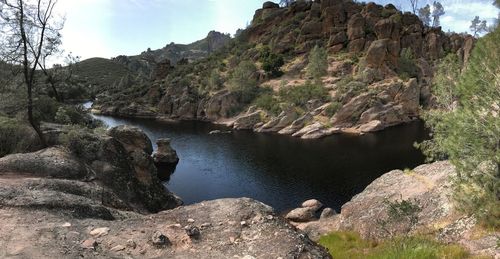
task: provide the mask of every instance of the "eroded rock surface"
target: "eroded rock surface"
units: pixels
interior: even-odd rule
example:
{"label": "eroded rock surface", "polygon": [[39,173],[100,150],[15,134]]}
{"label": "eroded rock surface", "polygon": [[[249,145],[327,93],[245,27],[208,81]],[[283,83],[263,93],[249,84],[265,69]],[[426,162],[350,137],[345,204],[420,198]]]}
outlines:
{"label": "eroded rock surface", "polygon": [[247,198],[215,200],[178,208],[147,216],[129,213],[125,219],[113,221],[78,219],[31,208],[0,207],[0,231],[6,234],[0,235],[0,257],[44,258],[76,258],[80,257],[101,258],[120,258],[129,256],[135,258],[309,258],[331,258],[325,250],[311,241],[304,235],[299,233],[282,218],[276,217],[271,207]]}

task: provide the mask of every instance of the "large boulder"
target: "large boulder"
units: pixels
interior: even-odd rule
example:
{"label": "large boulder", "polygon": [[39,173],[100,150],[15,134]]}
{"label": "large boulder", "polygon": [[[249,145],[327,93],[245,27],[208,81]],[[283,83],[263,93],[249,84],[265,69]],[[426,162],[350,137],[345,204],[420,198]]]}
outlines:
{"label": "large boulder", "polygon": [[294,222],[307,222],[312,220],[315,219],[315,215],[313,210],[309,208],[305,208],[301,207],[302,208],[298,208],[294,209],[288,213],[287,214],[285,217],[287,219]]}
{"label": "large boulder", "polygon": [[179,160],[179,158],[177,155],[176,151],[172,148],[170,144],[171,140],[167,138],[161,138],[156,141],[158,147],[157,151],[153,154],[153,159],[156,165],[157,164],[177,164]]}
{"label": "large boulder", "polygon": [[377,40],[371,43],[366,55],[366,63],[368,67],[375,68],[380,68],[381,66],[384,62],[388,53],[387,49],[389,40],[385,39],[381,39],[383,40]]}
{"label": "large boulder", "polygon": [[279,5],[273,2],[269,1],[265,2],[264,1],[262,8],[263,9],[272,9],[279,8]]}
{"label": "large boulder", "polygon": [[293,121],[293,122],[288,126],[284,128],[278,132],[279,134],[290,135],[291,135],[303,128],[305,125],[313,119],[312,115],[311,115],[308,113]]}
{"label": "large boulder", "polygon": [[281,130],[289,125],[294,121],[296,120],[298,115],[296,111],[292,108],[282,112],[275,118],[270,121],[266,123],[260,128],[256,131],[261,132],[277,132]]}
{"label": "large boulder", "polygon": [[129,152],[139,149],[148,154],[152,153],[153,149],[151,141],[145,133],[137,127],[126,125],[122,125],[113,128],[108,131],[109,135],[117,140],[122,143],[126,150]]}
{"label": "large boulder", "polygon": [[60,148],[48,148],[33,153],[23,154],[15,154],[4,157],[0,159],[0,175],[13,175],[19,177],[24,175],[29,176],[68,179],[84,179],[91,176],[91,172],[86,168],[84,164],[78,161],[64,149]]}
{"label": "large boulder", "polygon": [[239,130],[248,129],[253,129],[255,125],[261,122],[262,120],[262,111],[258,110],[260,111],[248,112],[245,114],[238,117],[234,122],[233,126],[234,128]]}
{"label": "large boulder", "polygon": [[365,36],[365,21],[364,17],[360,14],[354,14],[356,15],[352,16],[348,22],[347,27],[347,34],[348,38],[350,41],[362,38]]}
{"label": "large boulder", "polygon": [[241,105],[237,94],[226,90],[223,90],[216,93],[206,101],[206,105],[202,109],[202,113],[207,119],[212,120],[216,120],[220,118],[226,118],[232,115],[233,110]]}

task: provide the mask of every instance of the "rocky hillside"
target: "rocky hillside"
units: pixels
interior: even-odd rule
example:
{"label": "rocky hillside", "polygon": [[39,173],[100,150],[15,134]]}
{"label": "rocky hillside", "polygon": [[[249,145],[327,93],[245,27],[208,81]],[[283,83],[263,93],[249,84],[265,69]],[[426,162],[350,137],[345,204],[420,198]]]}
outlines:
{"label": "rocky hillside", "polygon": [[[68,148],[56,146],[31,153],[10,155],[0,159],[0,232],[0,258],[121,258],[125,257],[148,258],[330,258],[326,251],[298,232],[282,218],[276,216],[271,207],[246,198],[217,200],[181,207],[181,201],[161,184],[151,155],[152,145],[144,133],[136,128],[122,126],[99,133],[77,133],[73,130],[68,131],[54,125],[46,125],[43,130],[54,141],[61,133]],[[163,211],[154,215],[149,213]]]}
{"label": "rocky hillside", "polygon": [[229,35],[214,31],[208,33],[207,37],[198,41],[188,44],[177,44],[173,42],[160,49],[154,50],[149,49],[136,56],[120,56],[113,58],[113,61],[123,65],[133,72],[140,73],[149,76],[155,69],[157,70],[159,66],[173,66],[179,63],[191,62],[200,59],[205,58],[212,53],[224,47],[229,42],[231,38]]}
{"label": "rocky hillside", "polygon": [[[224,48],[204,59],[164,69],[157,80],[152,82],[136,81],[114,94],[100,95],[94,107],[94,112],[121,116],[178,119],[194,119],[225,123],[237,129],[251,129],[264,132],[277,132],[304,138],[316,138],[340,132],[372,132],[419,118],[420,108],[432,105],[431,82],[435,65],[448,54],[456,54],[466,63],[474,41],[471,36],[443,33],[440,28],[428,28],[413,14],[400,12],[392,5],[381,6],[373,3],[362,4],[347,0],[324,0],[320,1],[296,1],[290,7],[282,8],[271,2],[267,2],[255,13],[252,23]],[[313,81],[306,71],[309,53],[314,46],[320,46],[327,51],[328,73],[319,82]],[[256,81],[257,88],[243,93],[234,86],[243,64],[249,61],[258,67],[247,77],[246,82]],[[284,61],[277,76],[266,73],[264,64],[269,56],[282,57]]]}

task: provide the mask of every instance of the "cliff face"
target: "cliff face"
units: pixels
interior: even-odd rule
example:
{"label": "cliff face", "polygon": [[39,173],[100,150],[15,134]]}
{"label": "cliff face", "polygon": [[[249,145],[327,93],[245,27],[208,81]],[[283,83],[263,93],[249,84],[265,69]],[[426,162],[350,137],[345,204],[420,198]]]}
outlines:
{"label": "cliff face", "polygon": [[380,58],[367,57],[367,62],[374,67],[386,65],[393,69],[397,68],[397,62],[402,49],[410,49],[415,58],[423,58],[429,62],[443,57],[448,53],[456,53],[466,61],[472,47],[472,37],[455,34],[445,34],[440,27],[436,28],[425,26],[416,15],[408,12],[402,13],[391,4],[383,6],[371,2],[367,4],[360,4],[352,1],[334,0],[323,0],[321,1],[296,1],[288,8],[280,8],[276,5],[267,5],[256,11],[251,25],[245,32],[250,42],[265,44],[274,44],[274,49],[278,52],[293,52],[297,54],[308,52],[314,45],[321,45],[330,49],[330,55],[344,51],[359,53],[364,52],[363,55],[370,55],[370,48],[382,48],[386,54]]}
{"label": "cliff face", "polygon": [[[320,1],[297,1],[284,9],[271,2],[266,2],[261,9],[256,11],[251,25],[229,44],[207,58],[180,64],[163,69],[154,83],[136,83],[142,94],[124,94],[128,90],[121,91],[121,98],[129,96],[132,102],[120,102],[115,95],[103,95],[94,107],[96,112],[122,116],[220,121],[239,129],[251,129],[261,132],[278,132],[304,138],[317,138],[340,132],[373,132],[418,118],[421,109],[432,105],[431,84],[435,65],[448,54],[456,54],[466,63],[474,42],[472,36],[443,33],[440,28],[428,28],[413,14],[400,12],[392,5],[381,6],[373,3],[361,4],[346,0],[324,0]],[[265,105],[257,101],[247,103],[248,96],[242,96],[231,89],[229,80],[237,64],[243,61],[251,61],[257,65],[258,71],[254,77],[258,82],[257,99],[267,97]],[[328,73],[314,90],[308,90],[307,81],[311,79],[306,72],[309,51],[315,46],[321,46],[327,50],[328,60]],[[267,50],[284,58],[283,75],[274,78],[263,71],[262,54]],[[300,105],[287,98],[286,93],[303,96]],[[213,87],[212,78],[221,81],[219,87]],[[299,91],[316,91],[309,96]]]}

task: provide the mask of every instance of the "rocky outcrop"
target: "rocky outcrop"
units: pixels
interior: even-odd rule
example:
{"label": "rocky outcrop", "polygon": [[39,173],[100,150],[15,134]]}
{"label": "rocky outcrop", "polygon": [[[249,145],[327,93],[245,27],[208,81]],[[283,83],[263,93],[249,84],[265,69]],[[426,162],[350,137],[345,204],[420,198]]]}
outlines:
{"label": "rocky outcrop", "polygon": [[394,125],[411,121],[417,118],[419,114],[420,92],[420,87],[415,78],[405,82],[398,80],[385,80],[369,86],[373,90],[363,94],[352,99],[347,103],[332,117],[331,121],[334,127],[344,128],[355,126],[359,132],[371,132],[381,130]]}
{"label": "rocky outcrop", "polygon": [[[152,149],[150,141],[141,130],[130,127],[118,127],[110,130],[108,135],[84,135],[80,138],[81,144],[72,144],[73,151],[60,147],[49,148],[33,153],[11,155],[0,159],[0,179],[3,183],[3,206],[13,206],[28,207],[36,205],[39,209],[54,210],[59,210],[63,213],[74,214],[75,217],[95,217],[109,219],[116,217],[114,210],[129,210],[143,213],[150,212],[155,212],[176,207],[182,203],[177,197],[169,192],[161,183],[157,176],[157,172],[150,154]],[[17,195],[17,199],[9,199],[10,195]],[[37,196],[36,200],[29,199],[30,195]]]}
{"label": "rocky outcrop", "polygon": [[183,62],[192,62],[206,57],[210,54],[224,47],[230,40],[230,35],[214,31],[210,31],[204,39],[188,44],[179,44],[171,43],[160,49],[156,50],[149,49],[136,56],[127,56],[121,55],[114,58],[111,60],[126,67],[132,72],[160,79],[165,77],[172,68],[173,66]]}
{"label": "rocky outcrop", "polygon": [[249,129],[253,129],[255,125],[262,122],[262,120],[263,112],[259,110],[255,111],[255,107],[250,107],[246,113],[242,115],[241,115],[235,119],[232,126],[236,129],[238,130]]}
{"label": "rocky outcrop", "polygon": [[141,151],[147,154],[152,154],[153,150],[151,141],[145,133],[141,130],[139,128],[127,125],[122,125],[110,129],[108,132],[109,135],[119,141],[124,147],[128,152]]}
{"label": "rocky outcrop", "polygon": [[407,234],[408,229],[399,222],[390,222],[382,228],[381,221],[388,218],[388,201],[392,202],[405,200],[411,202],[421,209],[417,212],[418,223],[409,230],[410,234],[417,233],[426,233],[430,235],[434,235],[436,239],[449,243],[457,243],[467,248],[475,254],[493,256],[498,256],[500,251],[495,241],[500,236],[499,232],[483,232],[474,217],[465,215],[458,210],[452,196],[452,181],[456,173],[453,166],[448,162],[444,161],[420,166],[412,170],[394,170],[385,174],[374,181],[362,192],[354,197],[348,202],[342,206],[340,214],[322,218],[308,223],[293,223],[300,229],[304,229],[313,239],[317,239],[320,235],[339,230],[354,231],[360,233],[363,238],[381,240],[379,239],[391,238],[386,230],[390,230],[392,235]]}
{"label": "rocky outcrop", "polygon": [[81,219],[69,216],[53,214],[35,207],[25,208],[0,206],[0,228],[3,233],[14,233],[0,236],[0,257],[10,257],[33,258],[41,256],[51,258],[77,258],[81,257],[102,258],[120,258],[124,257],[145,258],[307,258],[331,258],[325,250],[314,243],[306,236],[298,232],[281,218],[276,216],[271,207],[250,199],[243,198],[215,200],[182,207],[152,215],[143,216],[130,212],[120,220],[112,221]]}
{"label": "rocky outcrop", "polygon": [[179,160],[179,158],[177,155],[176,151],[172,148],[170,144],[171,140],[167,138],[159,138],[156,143],[158,148],[154,154],[153,155],[153,159],[156,165],[162,165],[177,164]]}

